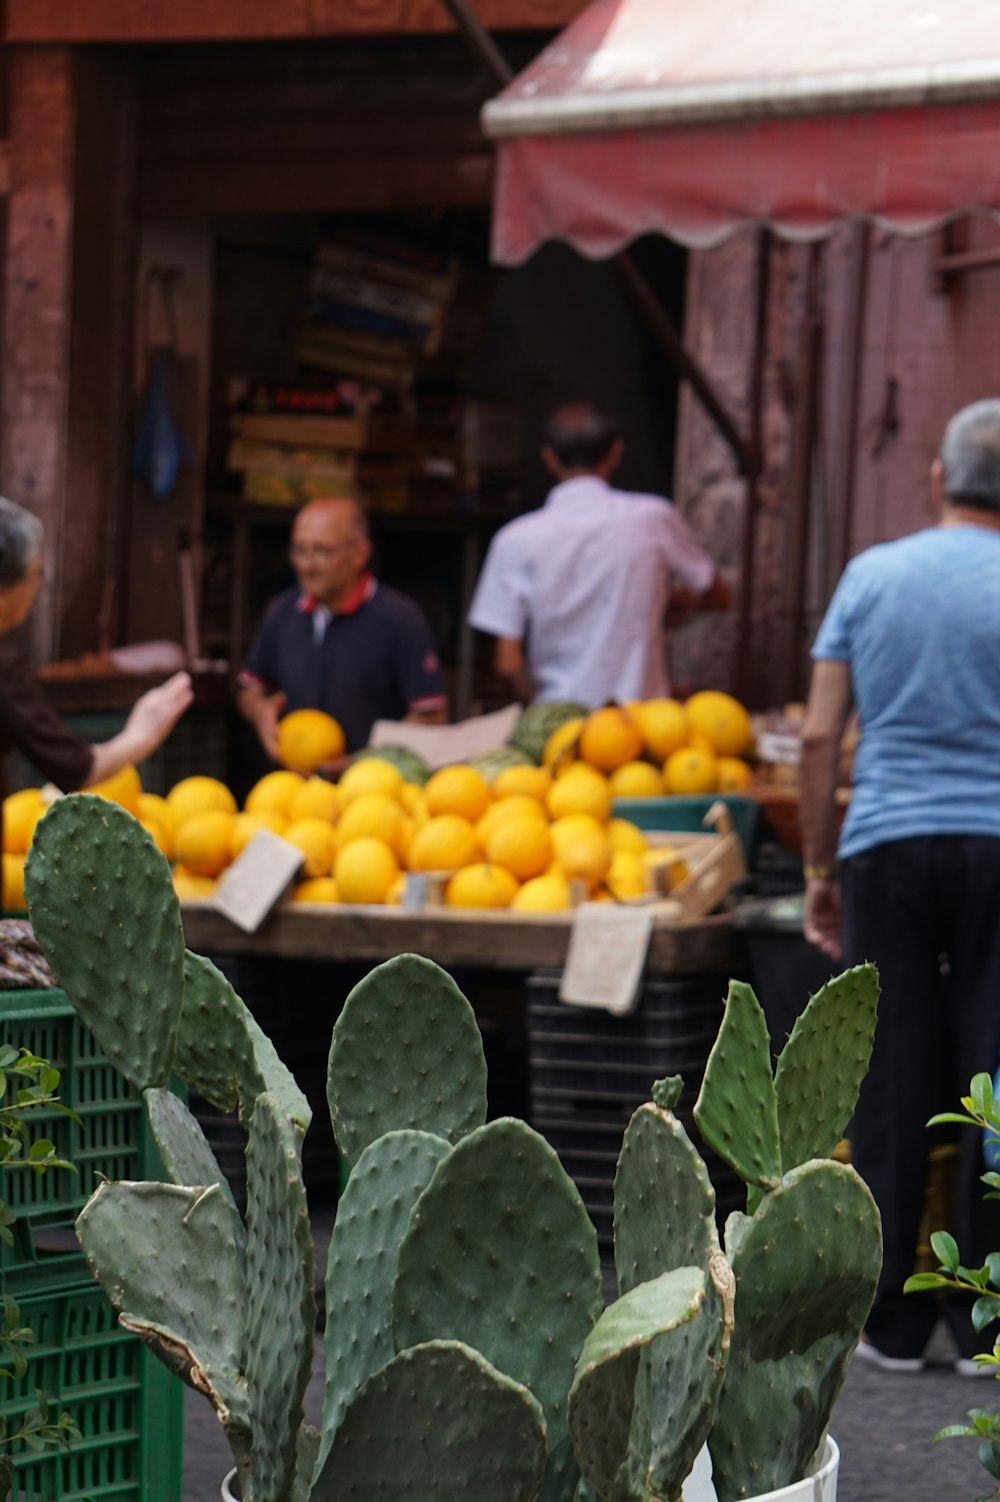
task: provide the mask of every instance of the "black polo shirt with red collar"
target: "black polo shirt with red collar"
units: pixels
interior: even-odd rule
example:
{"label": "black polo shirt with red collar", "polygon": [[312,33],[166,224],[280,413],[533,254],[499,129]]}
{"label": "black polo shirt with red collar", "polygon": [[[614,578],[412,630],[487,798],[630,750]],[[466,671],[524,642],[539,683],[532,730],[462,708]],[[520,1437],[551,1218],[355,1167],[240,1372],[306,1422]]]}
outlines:
{"label": "black polo shirt with red collar", "polygon": [[332,715],[343,727],[349,751],[365,746],[373,723],[378,719],[400,720],[413,711],[442,707],[447,703],[442,670],[429,624],[416,602],[365,574],[353,595],[334,613],[294,588],[279,595],[269,606],[241,673],[241,683],[255,682],[286,695],[286,712],[302,708],[319,708]]}

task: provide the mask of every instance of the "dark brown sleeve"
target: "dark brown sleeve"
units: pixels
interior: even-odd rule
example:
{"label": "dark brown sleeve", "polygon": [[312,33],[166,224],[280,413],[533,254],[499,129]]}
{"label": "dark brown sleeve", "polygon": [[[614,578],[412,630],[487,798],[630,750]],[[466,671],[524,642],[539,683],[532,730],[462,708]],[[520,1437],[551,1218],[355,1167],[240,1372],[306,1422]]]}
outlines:
{"label": "dark brown sleeve", "polygon": [[0,740],[5,750],[15,747],[47,778],[66,793],[79,789],[90,775],[93,759],[92,747],[72,731],[61,718],[33,673],[25,655],[10,641],[0,638]]}

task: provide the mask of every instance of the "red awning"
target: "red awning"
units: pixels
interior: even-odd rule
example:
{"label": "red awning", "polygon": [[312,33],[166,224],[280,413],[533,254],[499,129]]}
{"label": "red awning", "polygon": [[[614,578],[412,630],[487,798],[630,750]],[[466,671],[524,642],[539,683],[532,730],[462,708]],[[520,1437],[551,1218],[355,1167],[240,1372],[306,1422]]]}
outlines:
{"label": "red awning", "polygon": [[903,235],[923,234],[956,215],[983,210],[1000,215],[1000,4],[995,0],[594,0],[590,7],[483,111],[484,129],[498,141],[498,171],[494,207],[494,256],[501,264],[519,264],[547,239],[562,238],[590,257],[609,256],[638,235],[655,230],[693,248],[715,245],[746,224],[767,224],[786,238],[819,239],[845,218],[863,217]]}

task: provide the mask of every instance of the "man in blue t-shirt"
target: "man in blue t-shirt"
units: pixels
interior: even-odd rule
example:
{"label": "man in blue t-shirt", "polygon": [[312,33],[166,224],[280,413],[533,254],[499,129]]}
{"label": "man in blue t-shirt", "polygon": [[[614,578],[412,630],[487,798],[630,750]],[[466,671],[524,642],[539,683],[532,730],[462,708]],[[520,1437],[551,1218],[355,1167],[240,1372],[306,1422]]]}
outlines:
{"label": "man in blue t-shirt", "polygon": [[353,498],[332,498],[310,501],[294,518],[290,556],[299,585],[279,595],[269,606],[239,678],[238,708],[254,726],[264,750],[277,762],[277,722],[283,714],[302,708],[318,708],[333,716],[343,727],[349,752],[364,747],[375,719],[414,720],[438,724],[446,719],[447,701],[441,666],[429,624],[414,600],[376,581],[369,569],[372,549],[363,507]]}
{"label": "man in blue t-shirt", "polygon": [[[870,549],[849,563],[813,646],[814,670],[803,734],[802,813],[806,885],[806,936],[833,959],[876,962],[883,985],[873,1057],[851,1130],[853,1158],[882,1212],[885,1249],[883,1273],[861,1350],[862,1358],[890,1370],[917,1371],[939,1311],[944,1313],[959,1349],[958,1371],[973,1375],[972,1355],[984,1345],[970,1323],[968,1305],[901,1293],[913,1265],[927,1174],[930,1114],[955,1109],[973,1074],[996,1068],[1000,1046],[1000,399],[967,406],[950,421],[930,475],[939,525]],[[994,1205],[983,1205],[979,1134],[963,1135],[952,1227],[967,1266],[980,1266],[1000,1242],[1000,1218]],[[835,805],[838,746],[853,704],[861,724],[852,798],[838,844]]]}

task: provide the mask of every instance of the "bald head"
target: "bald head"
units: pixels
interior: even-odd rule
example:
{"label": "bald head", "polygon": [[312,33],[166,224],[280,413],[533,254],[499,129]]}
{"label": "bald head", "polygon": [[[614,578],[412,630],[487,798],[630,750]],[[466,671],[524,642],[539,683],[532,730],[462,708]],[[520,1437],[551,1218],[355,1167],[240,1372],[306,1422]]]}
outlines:
{"label": "bald head", "polygon": [[621,456],[622,447],[618,425],[614,418],[591,402],[583,401],[562,406],[550,415],[544,427],[542,456],[547,466],[559,479],[578,474],[590,473],[608,477],[617,466]]}
{"label": "bald head", "polygon": [[297,513],[293,526],[290,556],[303,592],[331,609],[338,609],[356,589],[369,563],[372,551],[364,508],[358,500],[348,497],[330,497],[312,500]]}

